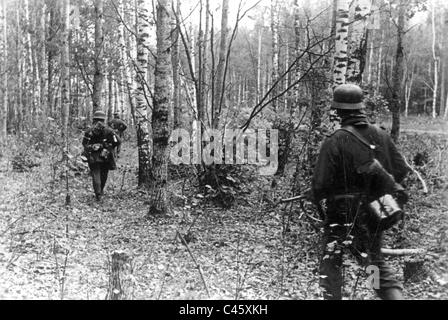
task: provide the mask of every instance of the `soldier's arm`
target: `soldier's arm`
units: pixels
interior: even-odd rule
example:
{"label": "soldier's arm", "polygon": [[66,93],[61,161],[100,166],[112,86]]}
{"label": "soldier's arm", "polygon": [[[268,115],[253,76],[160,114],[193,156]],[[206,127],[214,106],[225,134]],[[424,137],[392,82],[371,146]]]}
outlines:
{"label": "soldier's arm", "polygon": [[91,134],[90,131],[86,131],[83,138],[82,143],[83,146],[85,150],[88,150],[90,143],[91,138]]}
{"label": "soldier's arm", "polygon": [[121,140],[117,134],[112,130],[111,130],[108,141],[111,145],[113,147],[117,147],[121,145]]}
{"label": "soldier's arm", "polygon": [[400,153],[390,137],[388,135],[388,146],[389,152],[391,159],[392,169],[392,173],[396,181],[396,182],[401,183],[406,176],[411,170],[407,164],[404,158],[401,153]]}
{"label": "soldier's arm", "polygon": [[121,131],[125,131],[127,128],[127,126],[125,122],[123,121],[121,121]]}
{"label": "soldier's arm", "polygon": [[331,191],[333,183],[335,177],[336,161],[335,157],[336,153],[335,147],[330,140],[327,139],[323,144],[320,151],[317,162],[315,166],[314,171],[312,182],[313,201],[318,204],[320,200],[326,198]]}

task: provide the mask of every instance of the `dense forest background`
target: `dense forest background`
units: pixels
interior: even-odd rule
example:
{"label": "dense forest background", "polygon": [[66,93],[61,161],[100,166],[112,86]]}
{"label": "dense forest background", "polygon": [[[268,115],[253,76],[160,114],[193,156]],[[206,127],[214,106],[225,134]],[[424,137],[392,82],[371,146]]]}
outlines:
{"label": "dense forest background", "polygon": [[[364,88],[369,119],[388,130],[404,155],[426,181],[428,192],[423,193],[418,179],[413,175],[405,182],[411,196],[404,225],[387,235],[385,246],[405,283],[407,296],[418,299],[446,299],[448,281],[446,252],[448,164],[447,128],[448,104],[448,2],[441,0],[240,0],[2,0],[0,16],[0,269],[0,298],[159,299],[218,298],[314,299],[319,297],[317,266],[321,233],[320,216],[307,197],[283,205],[278,200],[306,194],[321,141],[338,126],[330,110],[333,87],[343,83],[355,83]],[[260,176],[255,165],[174,164],[170,162],[171,131],[185,128],[194,138],[210,129],[232,128],[247,132],[259,128],[279,130],[278,169],[273,176]],[[128,123],[117,170],[111,175],[104,203],[94,203],[87,164],[82,161],[82,138],[97,110],[105,111],[110,120],[115,112]],[[358,283],[361,268],[349,262],[345,297],[356,300],[374,298],[365,284]]]}

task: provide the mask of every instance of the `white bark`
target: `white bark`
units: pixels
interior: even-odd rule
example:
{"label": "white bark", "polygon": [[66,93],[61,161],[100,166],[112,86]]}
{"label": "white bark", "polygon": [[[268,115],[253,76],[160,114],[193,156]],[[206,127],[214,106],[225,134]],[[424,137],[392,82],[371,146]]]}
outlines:
{"label": "white bark", "polygon": [[148,5],[145,0],[137,0],[137,18],[137,59],[136,82],[136,90],[135,94],[136,100],[135,117],[137,129],[138,148],[139,160],[139,186],[147,185],[149,182],[149,176],[151,153],[151,145],[149,129],[149,114],[148,116],[149,107],[148,103],[149,95],[144,93],[148,91],[146,80],[146,74],[148,67],[148,52],[150,27],[148,22],[149,18]]}
{"label": "white bark", "polygon": [[366,51],[367,31],[367,19],[370,14],[371,8],[371,0],[355,0],[352,4],[354,8],[354,17],[352,31],[350,38],[349,50],[350,52],[347,70],[347,82],[359,84],[361,83]]}
{"label": "white bark", "polygon": [[432,113],[432,117],[436,119],[437,113],[436,115],[437,95],[438,91],[439,69],[439,58],[436,53],[436,38],[435,13],[436,7],[435,0],[432,0],[431,5],[432,3],[431,14],[432,36],[432,50],[434,66],[434,81],[433,96]]}
{"label": "white bark", "polygon": [[[279,57],[280,53],[279,44],[279,0],[271,0],[271,21],[272,43],[272,84],[274,84],[277,80],[279,76]],[[272,104],[273,106],[273,111],[276,112],[277,110],[277,102],[275,99]],[[271,96],[276,97],[278,90],[274,89]]]}
{"label": "white bark", "polygon": [[336,0],[336,15],[335,38],[335,49],[333,69],[333,88],[346,82],[347,61],[348,39],[349,11],[349,7],[351,0]]}
{"label": "white bark", "polygon": [[2,69],[3,75],[3,104],[1,112],[0,123],[0,143],[6,142],[7,132],[8,106],[8,75],[7,70],[8,54],[7,33],[6,10],[6,3],[4,0],[2,4],[3,34],[3,40],[3,71]]}

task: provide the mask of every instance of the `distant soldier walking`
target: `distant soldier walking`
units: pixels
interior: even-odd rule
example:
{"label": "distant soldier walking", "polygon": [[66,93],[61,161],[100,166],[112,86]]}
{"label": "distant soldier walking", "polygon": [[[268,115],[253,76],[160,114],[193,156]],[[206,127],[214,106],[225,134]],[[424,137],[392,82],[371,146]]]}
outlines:
{"label": "distant soldier walking", "polygon": [[121,139],[123,139],[124,132],[127,128],[127,126],[125,122],[124,121],[120,119],[118,112],[114,113],[114,117],[113,119],[109,121],[108,125],[114,130],[116,131]]}
{"label": "distant soldier walking", "polygon": [[380,251],[383,231],[399,220],[393,215],[385,220],[371,210],[371,203],[389,193],[404,203],[408,198],[399,184],[410,170],[389,136],[384,130],[369,123],[364,112],[363,93],[359,86],[347,84],[335,88],[333,99],[333,106],[341,120],[341,129],[337,130],[323,142],[314,172],[312,188],[314,200],[325,214],[323,255],[320,265],[320,284],[324,291],[324,299],[342,299],[342,262],[344,249],[349,249],[363,266],[373,265],[379,269],[379,287],[373,288],[381,299],[392,300],[403,299],[401,283],[394,278],[394,272],[385,262]]}
{"label": "distant soldier walking", "polygon": [[84,148],[84,152],[87,158],[92,178],[95,195],[96,198],[99,202],[104,193],[104,188],[106,184],[109,170],[116,170],[116,159],[115,148],[119,147],[121,143],[120,139],[111,128],[105,125],[105,121],[106,117],[105,113],[101,111],[96,111],[93,116],[93,126],[86,131],[82,143]]}
{"label": "distant soldier walking", "polygon": [[[123,140],[124,136],[124,132],[127,128],[127,127],[126,123],[122,120],[120,118],[118,113],[116,112],[114,113],[114,117],[113,119],[109,121],[108,125],[117,133],[121,140]],[[121,146],[118,146],[116,152],[117,150],[117,155],[119,154],[121,150]]]}

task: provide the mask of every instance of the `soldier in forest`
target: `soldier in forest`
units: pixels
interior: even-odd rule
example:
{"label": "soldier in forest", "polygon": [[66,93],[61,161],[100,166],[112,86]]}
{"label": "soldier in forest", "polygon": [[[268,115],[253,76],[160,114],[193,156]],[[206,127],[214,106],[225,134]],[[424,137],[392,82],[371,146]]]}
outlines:
{"label": "soldier in forest", "polygon": [[[127,126],[125,122],[121,119],[120,120],[119,113],[117,112],[114,113],[114,117],[113,119],[109,121],[108,125],[117,133],[121,140],[123,140],[124,134],[124,132],[127,128]],[[117,156],[120,152],[120,146],[118,146],[116,150],[117,154]]]}
{"label": "soldier in forest", "polygon": [[96,111],[93,116],[93,126],[86,131],[83,140],[84,153],[88,161],[88,163],[91,173],[96,200],[100,201],[104,193],[104,188],[106,184],[109,170],[116,170],[116,155],[115,148],[118,148],[121,144],[121,140],[113,130],[105,124],[106,117],[105,113],[101,111]]}
{"label": "soldier in forest", "polygon": [[386,263],[381,253],[383,231],[389,228],[403,218],[394,214],[387,218],[383,218],[372,209],[372,202],[386,194],[392,194],[398,205],[403,205],[407,200],[407,196],[400,184],[410,170],[403,157],[399,152],[386,131],[369,123],[364,112],[363,91],[359,86],[348,84],[337,86],[334,92],[332,108],[336,110],[342,126],[325,140],[322,146],[314,172],[312,188],[314,202],[325,215],[323,253],[320,264],[320,284],[323,289],[324,299],[342,299],[342,288],[343,284],[342,271],[343,253],[347,248],[363,266],[374,266],[379,272],[379,286],[373,286],[379,298],[387,300],[403,299],[401,283],[394,277],[394,272]]}
{"label": "soldier in forest", "polygon": [[108,125],[114,130],[116,131],[121,139],[123,139],[124,132],[127,128],[127,126],[125,122],[119,117],[119,113],[115,112],[114,114],[114,118],[113,119],[109,121]]}

